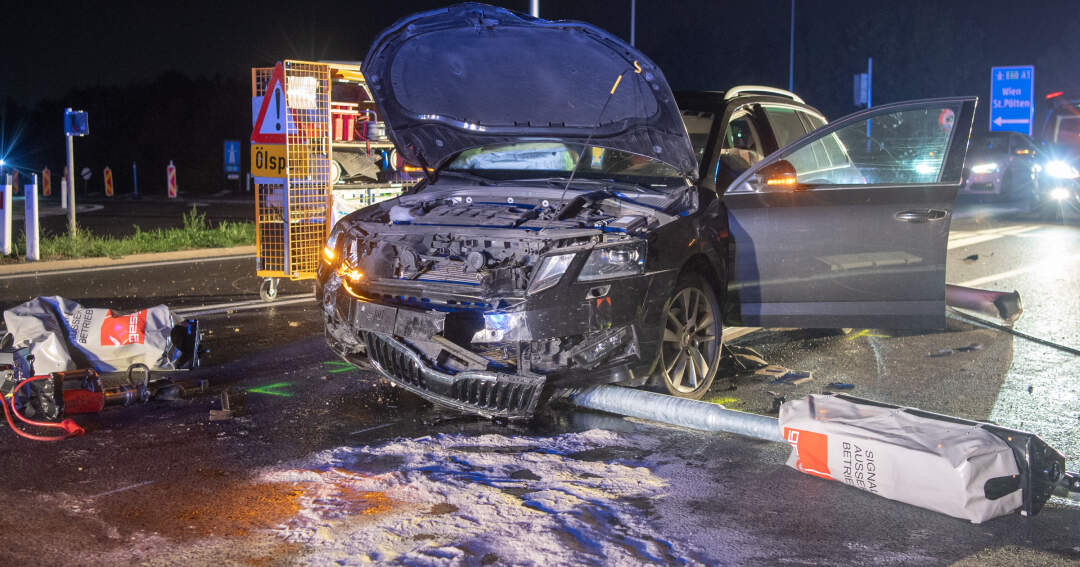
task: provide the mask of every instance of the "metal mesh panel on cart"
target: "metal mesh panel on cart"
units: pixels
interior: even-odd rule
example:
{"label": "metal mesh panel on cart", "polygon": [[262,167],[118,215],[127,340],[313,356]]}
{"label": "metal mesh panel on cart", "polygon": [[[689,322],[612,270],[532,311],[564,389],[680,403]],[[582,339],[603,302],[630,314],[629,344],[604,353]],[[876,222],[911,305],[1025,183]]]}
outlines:
{"label": "metal mesh panel on cart", "polygon": [[285,267],[287,251],[284,217],[284,206],[285,184],[256,184],[256,242],[258,261],[257,271],[259,276],[268,277],[288,276]]}
{"label": "metal mesh panel on cart", "polygon": [[[285,268],[285,258],[284,203],[283,199],[285,188],[284,184],[268,184],[256,183],[255,187],[257,274],[263,277],[276,277],[287,276]],[[264,96],[268,84],[273,74],[274,67],[252,68],[252,97]]]}
{"label": "metal mesh panel on cart", "polygon": [[266,87],[272,76],[274,69],[273,67],[263,67],[261,68],[252,68],[252,96],[263,96],[265,92]]}
{"label": "metal mesh panel on cart", "polygon": [[329,231],[329,208],[331,198],[330,161],[329,100],[330,84],[329,65],[287,60],[284,64],[285,90],[288,111],[286,156],[287,162],[287,187],[285,193],[285,206],[288,213],[286,243],[288,250],[288,276],[296,280],[315,277],[321,250]]}

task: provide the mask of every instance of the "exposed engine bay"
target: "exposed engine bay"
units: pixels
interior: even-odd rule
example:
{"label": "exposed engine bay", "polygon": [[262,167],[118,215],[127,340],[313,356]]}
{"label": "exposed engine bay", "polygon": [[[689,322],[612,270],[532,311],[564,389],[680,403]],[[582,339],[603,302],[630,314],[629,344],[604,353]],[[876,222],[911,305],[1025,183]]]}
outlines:
{"label": "exposed engine bay", "polygon": [[667,222],[687,208],[693,191],[635,193],[628,194],[605,187],[593,191],[526,188],[519,191],[471,186],[466,189],[422,193],[401,198],[375,210],[365,210],[357,223],[340,223],[348,233],[341,237],[343,258],[364,275],[365,283],[421,282],[454,284],[475,288],[468,293],[491,298],[525,292],[541,256],[565,248],[584,247],[628,239]]}

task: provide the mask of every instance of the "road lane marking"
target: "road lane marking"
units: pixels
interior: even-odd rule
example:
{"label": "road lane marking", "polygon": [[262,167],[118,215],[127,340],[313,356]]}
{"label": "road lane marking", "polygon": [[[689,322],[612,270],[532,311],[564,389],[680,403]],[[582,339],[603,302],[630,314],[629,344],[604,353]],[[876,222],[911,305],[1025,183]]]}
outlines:
{"label": "road lane marking", "polygon": [[1080,261],[1080,254],[1068,256],[1046,261],[1007,271],[976,278],[955,284],[964,287],[973,287],[1044,269],[1072,261]]}
{"label": "road lane marking", "polygon": [[126,264],[111,266],[101,266],[60,270],[51,270],[5,275],[0,276],[0,280],[36,277],[45,277],[57,275],[65,275],[92,272],[157,267],[184,264],[241,259],[256,258],[252,253],[242,255],[222,256],[153,262]]}
{"label": "road lane marking", "polygon": [[192,307],[172,310],[174,314],[184,317],[195,317],[240,311],[263,309],[279,306],[285,306],[312,302],[315,298],[314,294],[298,294],[296,295],[282,296],[277,300],[270,302],[259,300],[251,300],[229,303]]}
{"label": "road lane marking", "polygon": [[1008,236],[1017,236],[1043,227],[1040,226],[1021,226],[1017,225],[996,229],[991,229],[987,231],[977,231],[973,233],[959,234],[954,238],[952,233],[948,242],[947,249],[951,250],[994,240]]}

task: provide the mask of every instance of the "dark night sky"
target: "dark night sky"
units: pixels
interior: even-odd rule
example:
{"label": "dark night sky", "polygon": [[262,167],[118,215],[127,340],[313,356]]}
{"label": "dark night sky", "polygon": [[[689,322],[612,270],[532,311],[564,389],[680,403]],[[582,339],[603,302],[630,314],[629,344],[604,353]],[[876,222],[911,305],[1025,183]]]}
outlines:
{"label": "dark night sky", "polygon": [[[419,0],[328,2],[138,2],[21,0],[20,5],[6,7],[0,43],[0,101],[8,95],[21,105],[32,106],[44,98],[56,98],[77,87],[124,85],[148,81],[168,69],[193,76],[246,73],[250,67],[286,58],[362,59],[375,33],[403,15],[450,2]],[[1037,94],[1080,85],[1080,1],[963,1],[797,0],[795,90],[833,118],[851,111],[851,74],[863,69],[867,55],[875,58],[875,102],[957,94],[986,95],[990,65],[1035,64]],[[723,89],[737,83],[787,84],[789,0],[638,1],[638,47],[660,64],[674,88]],[[587,20],[628,39],[630,0],[541,0],[542,17]],[[528,0],[509,0],[495,3],[525,12]]]}

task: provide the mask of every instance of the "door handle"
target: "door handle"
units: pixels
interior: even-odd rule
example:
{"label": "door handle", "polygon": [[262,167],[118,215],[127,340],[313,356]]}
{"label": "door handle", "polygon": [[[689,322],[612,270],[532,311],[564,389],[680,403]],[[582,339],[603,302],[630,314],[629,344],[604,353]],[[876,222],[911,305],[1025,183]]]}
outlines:
{"label": "door handle", "polygon": [[899,221],[919,223],[944,219],[947,215],[947,211],[935,209],[927,209],[923,210],[908,210],[897,212],[894,217]]}

